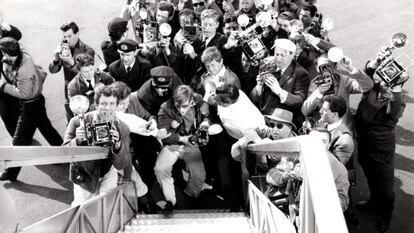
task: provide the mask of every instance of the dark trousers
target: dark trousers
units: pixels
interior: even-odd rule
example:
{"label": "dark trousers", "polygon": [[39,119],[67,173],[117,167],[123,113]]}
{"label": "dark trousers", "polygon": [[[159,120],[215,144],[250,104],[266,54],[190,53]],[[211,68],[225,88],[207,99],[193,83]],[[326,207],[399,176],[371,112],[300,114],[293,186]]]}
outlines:
{"label": "dark trousers", "polygon": [[200,147],[202,151],[203,160],[206,167],[207,178],[213,179],[213,187],[224,199],[226,208],[238,208],[243,206],[243,190],[242,186],[241,163],[234,160],[231,156],[231,146],[237,141],[230,136],[224,131],[217,135],[210,136],[209,144],[204,147]]}
{"label": "dark trousers", "polygon": [[[45,105],[45,100],[43,95],[39,95],[36,100],[30,102],[26,102],[20,101],[20,114],[18,120],[16,130],[13,139],[13,146],[24,146],[31,145],[34,134],[37,128],[50,145],[55,146],[59,146],[63,144],[63,139],[52,125],[47,115]],[[17,177],[20,171],[21,167],[16,167],[14,168],[10,168],[5,170],[12,179]]]}
{"label": "dark trousers", "polygon": [[15,132],[19,115],[19,101],[18,99],[14,97],[4,93],[0,93],[0,117],[1,117],[6,128],[6,129],[11,137],[13,137]]}
{"label": "dark trousers", "polygon": [[370,147],[368,148],[367,143],[359,142],[358,155],[358,159],[360,164],[367,179],[368,184],[372,201],[381,220],[389,221],[391,219],[394,203],[395,196],[393,191],[394,185],[394,164],[395,142],[390,144],[386,150],[381,150]]}
{"label": "dark trousers", "polygon": [[134,166],[141,176],[143,182],[147,185],[149,189],[151,189],[155,180],[155,176],[154,169],[157,158],[158,153],[160,150],[161,146],[155,137],[149,136],[144,136],[137,134],[131,133],[131,145],[133,149],[133,153],[132,160]]}

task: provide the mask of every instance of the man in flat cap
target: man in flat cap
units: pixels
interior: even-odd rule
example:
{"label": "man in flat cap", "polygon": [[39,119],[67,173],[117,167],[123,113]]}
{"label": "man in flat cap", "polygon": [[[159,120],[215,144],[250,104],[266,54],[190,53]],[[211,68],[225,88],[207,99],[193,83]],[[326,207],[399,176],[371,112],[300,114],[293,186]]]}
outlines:
{"label": "man in flat cap", "polygon": [[126,83],[131,89],[131,91],[136,91],[150,78],[148,74],[151,68],[151,65],[149,61],[137,55],[138,53],[138,43],[131,39],[125,39],[120,41],[117,45],[117,49],[120,55],[120,59],[112,63],[109,67],[109,72],[112,77],[117,81],[121,81]]}
{"label": "man in flat cap", "polygon": [[118,17],[117,17],[113,19],[112,19],[110,23],[108,25],[108,33],[110,40],[102,41],[101,46],[102,51],[104,60],[107,67],[113,62],[120,59],[120,56],[117,50],[117,45],[121,40],[125,38],[125,33],[126,33],[128,29],[127,27],[128,21],[122,18]]}
{"label": "man in flat cap", "polygon": [[53,74],[59,72],[63,66],[65,85],[65,107],[66,115],[68,123],[73,116],[72,112],[69,107],[69,101],[67,87],[69,83],[79,72],[75,66],[75,62],[74,58],[79,54],[86,53],[92,57],[96,56],[94,50],[89,46],[79,39],[80,34],[78,25],[74,22],[73,22],[63,24],[60,28],[62,32],[62,41],[58,46],[54,53],[54,57],[52,61],[49,65],[49,71]]}
{"label": "man in flat cap", "polygon": [[296,45],[291,41],[287,39],[277,39],[274,44],[275,50],[275,57],[270,57],[267,59],[276,59],[276,64],[277,68],[276,72],[267,73],[264,75],[259,75],[257,78],[257,86],[252,90],[251,97],[253,101],[264,115],[271,115],[275,108],[282,108],[292,112],[294,115],[294,123],[297,127],[301,125],[303,118],[301,111],[302,102],[306,99],[310,81],[308,77],[308,72],[294,60]]}
{"label": "man in flat cap", "polygon": [[138,98],[142,105],[151,115],[155,116],[158,114],[161,104],[171,98],[172,94],[176,87],[182,84],[181,80],[176,74],[173,69],[167,66],[158,66],[151,69],[150,73],[151,79],[146,81],[143,86],[139,89],[138,94]]}

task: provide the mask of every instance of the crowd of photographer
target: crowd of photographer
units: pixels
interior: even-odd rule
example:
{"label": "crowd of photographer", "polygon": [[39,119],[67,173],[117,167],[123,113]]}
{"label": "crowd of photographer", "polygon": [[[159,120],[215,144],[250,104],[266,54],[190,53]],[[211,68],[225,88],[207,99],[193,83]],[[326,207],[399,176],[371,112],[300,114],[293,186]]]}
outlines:
{"label": "crowd of photographer", "polygon": [[[65,107],[68,125],[62,145],[77,146],[97,145],[110,147],[108,160],[71,163],[70,179],[74,184],[74,206],[92,196],[106,192],[116,187],[120,170],[124,181],[136,181],[140,207],[150,213],[156,206],[168,214],[185,199],[196,206],[201,193],[212,193],[221,200],[219,207],[236,210],[244,205],[245,179],[261,171],[265,172],[270,191],[269,198],[295,221],[297,195],[302,178],[300,160],[284,158],[249,156],[246,147],[248,143],[286,138],[309,133],[320,138],[325,144],[343,210],[350,206],[348,173],[353,169],[353,159],[357,157],[367,178],[370,192],[370,201],[356,204],[362,208],[376,210],[378,231],[385,232],[390,222],[394,199],[393,187],[395,139],[394,129],[405,108],[401,88],[408,77],[404,69],[391,56],[392,49],[404,46],[407,39],[403,33],[393,35],[393,46],[383,47],[375,58],[359,70],[327,36],[332,22],[322,18],[313,1],[275,1],[231,0],[215,1],[207,0],[151,1],[133,0],[126,3],[120,17],[116,17],[108,23],[109,40],[101,43],[104,66],[97,68],[95,64],[95,51],[79,39],[79,28],[75,21],[61,26],[63,39],[54,54],[48,70],[55,74],[63,68],[65,84]],[[13,138],[13,145],[30,145],[34,130],[38,127],[51,145],[61,145],[63,141],[51,125],[45,111],[44,98],[41,93],[45,74],[18,44],[21,34],[16,27],[3,23],[1,28],[2,76],[0,80],[0,113],[8,131]],[[363,93],[358,110],[353,114],[349,106],[349,95]],[[15,181],[18,173],[6,170],[0,179]],[[128,20],[132,25],[133,39],[128,39]],[[183,198],[177,199],[177,189]]]}

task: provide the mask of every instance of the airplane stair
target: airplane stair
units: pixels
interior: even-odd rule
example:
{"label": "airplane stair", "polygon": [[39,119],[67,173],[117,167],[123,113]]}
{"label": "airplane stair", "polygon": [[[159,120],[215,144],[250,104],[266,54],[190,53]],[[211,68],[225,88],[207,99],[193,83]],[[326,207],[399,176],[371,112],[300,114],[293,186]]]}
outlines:
{"label": "airplane stair", "polygon": [[252,231],[248,218],[245,213],[239,212],[223,212],[222,210],[203,212],[207,210],[183,210],[185,211],[175,210],[173,214],[167,217],[161,214],[143,215],[138,215],[127,224],[125,225],[123,233],[150,232],[161,232],[200,233],[206,232],[211,233],[229,233],[233,232],[242,233],[251,233]]}

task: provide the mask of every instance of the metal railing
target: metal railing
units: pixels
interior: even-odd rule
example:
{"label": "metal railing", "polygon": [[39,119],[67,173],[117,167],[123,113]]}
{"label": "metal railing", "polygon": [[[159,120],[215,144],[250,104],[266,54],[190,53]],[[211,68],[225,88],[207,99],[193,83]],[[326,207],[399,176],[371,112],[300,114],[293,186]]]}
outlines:
{"label": "metal railing", "polygon": [[132,219],[138,211],[137,195],[134,182],[129,182],[121,185],[111,192],[92,198],[78,206],[73,207],[25,228],[18,232],[25,233],[107,233],[119,232],[118,231],[123,229],[124,225]]}
{"label": "metal railing", "polygon": [[[342,211],[332,174],[326,151],[321,140],[320,140],[307,135],[269,142],[253,144],[248,146],[248,151],[261,155],[270,155],[299,157],[302,164],[303,172],[303,181],[300,196],[299,219],[299,233],[312,233],[316,232],[321,233],[348,233],[348,231]],[[259,203],[257,197],[253,197],[249,194],[250,201],[253,202],[250,206],[254,210],[251,214],[253,223],[258,232],[289,232],[288,227],[286,231],[279,231],[278,227],[283,224],[277,216],[277,211],[272,211],[262,199]],[[275,213],[276,219],[271,218]],[[261,211],[262,207],[267,207]],[[259,193],[254,195],[261,196]]]}
{"label": "metal railing", "polygon": [[252,226],[254,233],[294,233],[296,232],[295,228],[288,218],[284,214],[281,210],[280,210],[249,180],[248,190],[249,204],[250,216],[249,221]]}

